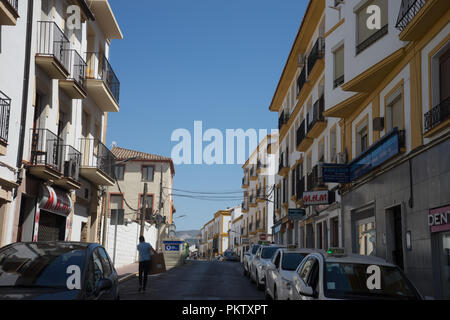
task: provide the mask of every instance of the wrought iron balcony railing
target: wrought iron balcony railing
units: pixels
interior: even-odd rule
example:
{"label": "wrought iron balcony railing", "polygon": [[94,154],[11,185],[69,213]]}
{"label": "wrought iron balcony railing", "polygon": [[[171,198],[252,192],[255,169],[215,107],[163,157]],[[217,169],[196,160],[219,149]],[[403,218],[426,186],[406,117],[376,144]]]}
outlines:
{"label": "wrought iron balcony railing", "polygon": [[102,143],[98,139],[82,138],[80,145],[80,149],[82,156],[81,167],[95,168],[99,170],[103,173],[107,175],[112,179],[116,178],[115,177],[115,172],[114,168],[115,164],[115,158],[111,151]]}
{"label": "wrought iron balcony railing", "polygon": [[81,56],[76,50],[72,49],[70,50],[69,51],[69,57],[70,61],[69,66],[69,79],[76,81],[81,87],[85,89],[85,85],[86,71],[87,65],[83,58]]}
{"label": "wrought iron balcony railing", "polygon": [[388,33],[388,26],[387,24],[382,27],[382,28],[366,39],[356,46],[356,54],[358,54],[365,50],[366,49],[375,42],[381,38]]}
{"label": "wrought iron balcony railing", "polygon": [[81,161],[81,153],[70,145],[62,145],[61,148],[62,166],[64,177],[70,178],[74,180],[79,181],[79,176]]}
{"label": "wrought iron balcony railing", "polygon": [[18,4],[19,0],[7,0],[7,2],[12,6],[10,7],[14,8],[17,13],[18,11]]}
{"label": "wrought iron balcony railing", "polygon": [[345,76],[343,75],[339,77],[337,77],[334,81],[334,88],[336,88],[343,84],[345,80]]}
{"label": "wrought iron balcony railing", "polygon": [[39,165],[48,166],[57,171],[61,172],[61,147],[63,143],[62,139],[48,129],[32,129],[31,132],[32,136],[31,143],[31,164],[35,166]]}
{"label": "wrought iron balcony railing", "polygon": [[1,91],[0,92],[0,140],[7,144],[8,140],[9,132],[10,108],[11,104],[11,99],[7,96]]}
{"label": "wrought iron balcony railing", "polygon": [[284,152],[282,153],[281,153],[279,161],[279,171],[280,171],[284,168],[288,167],[287,162],[288,162],[287,159],[286,154],[288,154]]}
{"label": "wrought iron balcony railing", "polygon": [[296,137],[297,147],[300,146],[300,145],[305,138],[306,136],[306,129],[305,131],[306,122],[304,119],[297,130]]}
{"label": "wrought iron balcony railing", "polygon": [[280,117],[278,123],[279,130],[281,130],[282,127],[287,123],[288,123],[289,119],[289,116],[287,111],[286,110],[282,110],[284,111],[282,112]]}
{"label": "wrought iron balcony railing", "polygon": [[315,65],[318,60],[324,57],[325,49],[325,42],[323,38],[319,37],[316,42],[310,53],[308,57],[307,63],[308,67],[308,76],[312,71]]}
{"label": "wrought iron balcony railing", "polygon": [[[316,123],[320,121],[324,121],[324,115],[323,117],[324,107],[324,96],[322,95],[315,103],[313,106],[312,114],[312,118],[310,118],[310,122],[308,122],[308,126],[307,131],[309,133]],[[309,115],[308,113],[308,117],[309,119]]]}
{"label": "wrought iron balcony railing", "polygon": [[304,176],[299,180],[297,180],[296,185],[296,197],[297,201],[301,200],[303,198],[303,194],[305,190],[305,178]]}
{"label": "wrought iron balcony railing", "polygon": [[397,19],[396,28],[401,31],[403,31],[425,4],[427,0],[403,0],[400,8],[399,15]]}
{"label": "wrought iron balcony railing", "polygon": [[308,191],[312,191],[316,188],[323,185],[320,180],[318,172],[319,170],[318,166],[317,165],[313,167],[312,171],[308,174],[307,179],[307,189]]}
{"label": "wrought iron balcony railing", "polygon": [[103,81],[107,86],[116,101],[119,102],[120,86],[120,82],[107,58],[106,59],[105,55],[97,52],[87,52],[87,73],[86,77],[89,79],[103,80]]}
{"label": "wrought iron balcony railing", "polygon": [[307,76],[306,75],[306,67],[303,67],[303,68],[298,78],[297,79],[297,95],[299,95],[304,85],[305,85]]}
{"label": "wrought iron balcony railing", "polygon": [[49,21],[38,21],[38,33],[37,54],[41,56],[50,56],[54,58],[68,71],[70,70],[70,42],[62,30],[58,26],[55,22]]}
{"label": "wrought iron balcony railing", "polygon": [[425,114],[425,124],[424,128],[425,133],[431,130],[446,120],[450,118],[450,97],[448,97],[448,98],[441,102],[441,103],[434,107],[430,111]]}

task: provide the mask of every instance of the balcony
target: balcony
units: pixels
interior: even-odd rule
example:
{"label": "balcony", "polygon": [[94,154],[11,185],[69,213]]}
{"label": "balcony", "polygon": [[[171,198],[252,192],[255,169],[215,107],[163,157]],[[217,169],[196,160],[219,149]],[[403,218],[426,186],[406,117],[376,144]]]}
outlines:
{"label": "balcony", "polygon": [[297,147],[297,151],[302,152],[306,152],[310,147],[313,143],[313,139],[310,138],[306,136],[306,127],[305,129],[306,124],[306,120],[303,120],[301,124],[297,130],[296,137]]}
{"label": "balcony", "polygon": [[278,127],[280,131],[284,125],[288,123],[289,119],[288,111],[284,110],[282,112],[278,122]]}
{"label": "balcony", "polygon": [[299,96],[301,92],[301,91],[306,83],[307,79],[306,72],[306,67],[303,67],[303,68],[298,78],[297,79],[297,96]]}
{"label": "balcony", "polygon": [[257,207],[256,196],[252,194],[251,196],[250,194],[250,199],[249,204],[250,202],[249,206],[252,207]]}
{"label": "balcony", "polygon": [[256,169],[254,165],[252,165],[252,167],[250,169],[250,178],[249,176],[250,181],[255,181],[259,178],[258,177],[256,173]]}
{"label": "balcony", "polygon": [[385,35],[388,33],[388,25],[386,24],[379,30],[366,39],[356,46],[356,53],[357,55],[369,47],[374,43],[380,39]]}
{"label": "balcony", "polygon": [[69,190],[80,189],[81,185],[79,181],[79,176],[81,160],[81,153],[77,150],[71,146],[67,145],[62,145],[60,148],[61,166],[60,170],[63,174],[62,178],[56,181],[55,180],[55,184],[65,189]]}
{"label": "balcony", "polygon": [[444,16],[450,8],[450,1],[434,0],[403,0],[401,6],[396,24],[396,28],[401,31],[399,39],[403,41],[416,41],[422,38],[426,32]]}
{"label": "balcony", "polygon": [[18,16],[19,18],[18,9],[18,0],[0,0],[0,25],[4,25],[15,26],[17,22]]}
{"label": "balcony", "polygon": [[29,169],[30,174],[47,181],[50,180],[56,181],[62,177],[61,166],[61,147],[64,141],[48,129],[32,129],[31,134],[31,161]]}
{"label": "balcony", "polygon": [[115,157],[107,147],[97,139],[91,139],[83,138],[81,141],[81,146],[80,150],[82,154],[81,163],[80,174],[90,181],[98,185],[111,186],[115,183],[114,175]]}
{"label": "balcony", "polygon": [[247,188],[249,187],[249,183],[247,178],[246,180],[245,176],[243,179],[242,177],[242,188]]}
{"label": "balcony", "polygon": [[334,80],[333,84],[333,88],[336,88],[342,85],[345,81],[345,75],[343,75],[338,77]]}
{"label": "balcony", "polygon": [[305,190],[305,177],[303,177],[299,180],[297,180],[296,185],[296,200],[297,202],[302,200],[303,198],[303,194]]}
{"label": "balcony", "polygon": [[[327,125],[327,123],[323,115],[324,109],[324,96],[323,96],[313,105],[312,116],[311,121],[308,123],[307,134],[308,137],[314,139],[319,137],[322,132],[326,129]],[[308,119],[309,119],[311,115],[309,113],[308,115]]]}
{"label": "balcony", "polygon": [[85,84],[86,69],[87,65],[86,63],[76,50],[71,49],[69,52],[69,68],[70,66],[68,79],[59,80],[59,85],[63,91],[65,91],[68,96],[73,99],[85,99],[87,95]]}
{"label": "balcony", "polygon": [[245,200],[244,202],[242,202],[241,206],[242,208],[242,212],[248,212],[249,209],[248,204]]}
{"label": "balcony", "polygon": [[[323,63],[323,59],[325,52],[325,42],[323,38],[319,37],[316,42],[309,55],[307,60],[308,72],[308,78],[310,78],[311,74],[315,74],[317,73],[314,69],[314,68],[317,64],[317,69],[323,68],[324,64]],[[319,65],[318,62],[320,59],[321,63]]]}
{"label": "balcony", "polygon": [[105,112],[119,112],[119,101],[120,83],[111,66],[107,58],[102,54],[95,52],[87,52],[87,59],[86,87],[89,94],[101,110]]}
{"label": "balcony", "polygon": [[290,169],[289,170],[287,155],[287,151],[286,153],[282,153],[279,160],[279,168],[278,175],[279,175],[283,177],[287,177],[288,174]]}
{"label": "balcony", "polygon": [[56,23],[49,21],[40,21],[38,24],[38,40],[36,58],[36,64],[47,73],[50,78],[64,80],[69,77],[70,61],[70,42],[62,31],[57,25]]}
{"label": "balcony", "polygon": [[326,188],[326,186],[324,185],[319,177],[319,169],[317,165],[313,167],[312,171],[308,174],[307,179],[307,190],[310,191],[314,191],[314,190]]}
{"label": "balcony", "polygon": [[443,101],[438,105],[434,107],[430,111],[425,114],[425,126],[424,124],[425,137],[428,138],[441,131],[450,125],[450,97],[449,97]]}
{"label": "balcony", "polygon": [[2,92],[0,90],[0,155],[6,155],[6,150],[8,142],[9,131],[10,109],[11,103],[11,99]]}
{"label": "balcony", "polygon": [[257,190],[256,201],[258,203],[265,203],[267,198],[267,196],[265,190],[261,188]]}

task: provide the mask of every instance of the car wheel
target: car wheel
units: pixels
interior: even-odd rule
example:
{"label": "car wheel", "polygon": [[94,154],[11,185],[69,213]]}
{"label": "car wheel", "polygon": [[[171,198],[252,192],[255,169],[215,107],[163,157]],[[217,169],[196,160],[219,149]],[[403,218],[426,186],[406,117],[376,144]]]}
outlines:
{"label": "car wheel", "polygon": [[265,301],[266,300],[272,300],[268,292],[267,286],[264,291],[265,291],[264,294]]}

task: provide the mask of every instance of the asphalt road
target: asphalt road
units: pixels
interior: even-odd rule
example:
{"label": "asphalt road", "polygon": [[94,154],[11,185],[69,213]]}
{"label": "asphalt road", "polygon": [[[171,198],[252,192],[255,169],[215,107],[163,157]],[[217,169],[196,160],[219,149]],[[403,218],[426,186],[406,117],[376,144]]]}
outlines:
{"label": "asphalt road", "polygon": [[147,292],[143,293],[138,293],[138,278],[134,277],[120,284],[120,298],[123,300],[264,300],[264,295],[262,291],[257,290],[256,285],[250,282],[248,278],[244,277],[241,264],[236,262],[198,261],[189,261],[184,265],[173,269],[163,274],[148,276]]}

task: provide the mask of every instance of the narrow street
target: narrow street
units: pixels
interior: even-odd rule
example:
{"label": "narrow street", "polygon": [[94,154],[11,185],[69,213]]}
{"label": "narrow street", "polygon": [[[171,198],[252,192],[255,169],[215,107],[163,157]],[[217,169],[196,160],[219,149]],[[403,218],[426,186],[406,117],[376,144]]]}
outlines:
{"label": "narrow street", "polygon": [[241,264],[234,262],[226,262],[188,261],[185,265],[169,271],[163,274],[149,276],[149,281],[147,286],[147,290],[144,294],[137,291],[138,285],[138,277],[127,280],[120,285],[120,298],[123,300],[260,300],[264,299],[264,295],[262,291],[258,291],[248,278],[244,277]]}

